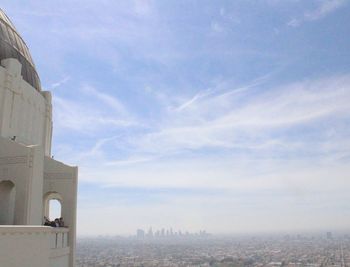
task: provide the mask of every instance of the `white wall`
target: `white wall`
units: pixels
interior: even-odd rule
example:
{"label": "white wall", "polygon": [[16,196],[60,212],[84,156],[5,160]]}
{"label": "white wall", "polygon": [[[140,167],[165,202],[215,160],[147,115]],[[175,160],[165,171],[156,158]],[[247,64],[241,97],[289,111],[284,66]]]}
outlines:
{"label": "white wall", "polygon": [[[65,222],[65,225],[69,227],[69,246],[71,251],[70,254],[70,266],[73,266],[75,259],[76,235],[76,220],[77,198],[77,184],[78,168],[69,166],[64,164],[49,157],[45,157],[44,172],[44,188],[43,186],[44,203],[48,203],[48,198],[45,197],[52,195],[56,198],[60,199],[61,205],[61,213],[63,218]],[[43,212],[48,209],[44,206]]]}
{"label": "white wall", "polygon": [[45,267],[49,266],[50,249],[49,245],[50,235],[50,227],[37,227],[29,226],[13,227],[15,226],[8,227],[0,226],[0,267],[22,267],[26,266]]}
{"label": "white wall", "polygon": [[69,235],[69,230],[65,228],[54,228],[42,226],[0,226],[0,266],[5,267],[75,267],[69,264],[70,256],[70,249],[67,245],[67,242],[55,242],[57,234],[61,240],[63,238],[60,237]]}
{"label": "white wall", "polygon": [[6,59],[1,61],[0,72],[0,136],[7,138],[11,138],[16,135],[16,141],[28,145],[39,145],[43,147],[46,155],[50,155],[51,148],[52,128],[52,119],[51,94],[48,92],[39,92],[22,79],[21,72],[21,65],[17,59]]}
{"label": "white wall", "polygon": [[12,141],[6,138],[0,137],[0,181],[10,181],[14,184],[16,192],[15,199],[15,204],[14,225],[41,225],[42,221],[42,205],[43,183],[43,161],[44,155],[41,147],[35,146],[27,147]]}
{"label": "white wall", "polygon": [[62,256],[51,258],[50,261],[50,267],[66,267],[70,266],[69,263],[69,254],[67,254]]}

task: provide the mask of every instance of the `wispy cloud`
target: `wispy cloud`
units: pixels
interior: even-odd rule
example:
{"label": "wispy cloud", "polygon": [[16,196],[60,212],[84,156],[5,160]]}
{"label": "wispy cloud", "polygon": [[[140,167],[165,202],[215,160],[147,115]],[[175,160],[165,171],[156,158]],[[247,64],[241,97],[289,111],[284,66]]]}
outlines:
{"label": "wispy cloud", "polygon": [[207,90],[198,93],[190,99],[186,101],[174,110],[179,111],[180,111],[188,107],[201,98],[205,97],[211,94],[211,90]]}
{"label": "wispy cloud", "polygon": [[128,113],[128,112],[125,107],[117,97],[113,96],[107,94],[97,90],[93,87],[88,85],[85,85],[79,90],[83,93],[87,94],[92,98],[100,100],[103,103],[120,114],[125,115]]}
{"label": "wispy cloud", "polygon": [[154,159],[155,158],[145,157],[140,157],[136,158],[130,158],[122,160],[110,161],[105,163],[106,166],[119,166],[128,165],[132,165],[140,163],[148,162]]}
{"label": "wispy cloud", "polygon": [[[350,113],[347,102],[350,97],[349,90],[344,89],[350,87],[350,80],[348,76],[339,76],[328,79],[315,81],[307,81],[279,87],[264,93],[256,91],[250,93],[248,103],[243,92],[229,95],[225,92],[214,96],[208,94],[207,89],[190,99],[178,108],[176,113],[168,113],[168,118],[161,120],[168,122],[156,131],[137,137],[133,140],[127,140],[127,144],[136,149],[145,152],[162,153],[177,152],[188,149],[221,148],[251,148],[265,147],[261,144],[277,145],[281,142],[271,142],[275,132],[282,128],[291,127],[299,127],[330,116],[340,117]],[[282,136],[284,142],[288,142],[287,136]],[[244,104],[240,103],[245,100]]]}
{"label": "wispy cloud", "polygon": [[87,134],[95,134],[107,128],[112,129],[119,128],[140,126],[135,118],[115,96],[111,96],[105,93],[102,93],[90,86],[84,86],[79,90],[83,93],[88,95],[88,98],[83,98],[71,100],[62,98],[57,96],[54,99],[54,106],[55,104],[54,115],[55,121],[59,129],[68,129]]}
{"label": "wispy cloud", "polygon": [[321,2],[320,6],[316,9],[310,12],[305,13],[304,16],[305,19],[311,21],[320,19],[324,17],[338,9],[346,4],[346,1],[344,0],[325,0]]}
{"label": "wispy cloud", "polygon": [[214,21],[211,23],[211,27],[212,31],[219,33],[223,32],[224,30],[224,29],[218,22]]}
{"label": "wispy cloud", "polygon": [[298,18],[294,18],[290,20],[287,24],[288,26],[295,27],[300,26],[303,22],[310,21],[315,21],[324,18],[324,17],[340,8],[346,4],[346,0],[322,0],[317,8],[311,11],[305,12],[302,17]]}
{"label": "wispy cloud", "polygon": [[[325,165],[323,181],[318,190],[326,190],[328,186],[326,168],[342,168],[338,161],[350,156],[350,144],[346,137],[350,132],[348,127],[343,128],[342,132],[332,131],[339,123],[343,124],[350,115],[348,101],[350,97],[350,76],[346,75],[326,78],[302,81],[263,90],[258,86],[250,90],[242,90],[235,94],[224,92],[209,94],[205,89],[193,102],[193,97],[186,102],[190,104],[179,110],[165,110],[160,121],[145,131],[134,131],[132,135],[121,135],[100,139],[79,158],[75,158],[81,167],[82,179],[87,182],[119,187],[123,186],[136,187],[229,188],[236,190],[281,190],[290,187],[303,188],[308,184],[310,191],[316,181],[320,181],[321,174],[318,169]],[[337,182],[333,182],[336,189],[344,182],[342,171],[338,171]],[[304,133],[295,137],[295,131]]]}
{"label": "wispy cloud", "polygon": [[64,77],[59,81],[51,84],[50,87],[50,88],[54,89],[63,85],[69,81],[70,80],[70,76],[66,76]]}

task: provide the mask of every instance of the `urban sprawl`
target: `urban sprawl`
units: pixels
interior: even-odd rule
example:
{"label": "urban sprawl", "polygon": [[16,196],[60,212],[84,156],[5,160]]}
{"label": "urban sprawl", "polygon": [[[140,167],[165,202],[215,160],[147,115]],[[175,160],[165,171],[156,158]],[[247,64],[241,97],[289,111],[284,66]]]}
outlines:
{"label": "urban sprawl", "polygon": [[149,266],[170,267],[203,267],[216,266],[220,267],[243,266],[281,266],[288,267],[315,266],[324,266],[343,267],[350,266],[350,237],[345,234],[333,235],[329,232],[321,235],[293,235],[244,237],[240,236],[220,236],[210,235],[202,231],[196,234],[173,232],[164,230],[163,235],[161,230],[155,233],[138,230],[135,236],[127,238],[117,237],[79,238],[77,249],[77,267],[145,267]]}

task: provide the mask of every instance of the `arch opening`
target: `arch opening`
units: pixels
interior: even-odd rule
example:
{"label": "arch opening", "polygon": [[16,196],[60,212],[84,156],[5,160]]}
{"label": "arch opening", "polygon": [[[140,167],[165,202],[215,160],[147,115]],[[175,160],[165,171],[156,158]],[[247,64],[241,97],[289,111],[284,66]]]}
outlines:
{"label": "arch opening", "polygon": [[9,181],[1,181],[0,184],[0,225],[12,225],[14,224],[15,214],[15,203],[16,195],[15,186],[13,182]]}
{"label": "arch opening", "polygon": [[61,214],[62,206],[60,200],[56,199],[50,199],[48,205],[48,217],[50,221],[54,221],[56,218],[60,218],[62,213]]}
{"label": "arch opening", "polygon": [[[49,192],[44,195],[43,204],[44,202],[43,208],[44,208],[43,212],[44,216],[50,220],[50,221],[54,221],[57,217],[58,218],[62,217],[62,209],[63,207],[62,202],[63,204],[62,198],[60,194],[56,192]],[[44,221],[45,223],[45,219],[43,217]]]}

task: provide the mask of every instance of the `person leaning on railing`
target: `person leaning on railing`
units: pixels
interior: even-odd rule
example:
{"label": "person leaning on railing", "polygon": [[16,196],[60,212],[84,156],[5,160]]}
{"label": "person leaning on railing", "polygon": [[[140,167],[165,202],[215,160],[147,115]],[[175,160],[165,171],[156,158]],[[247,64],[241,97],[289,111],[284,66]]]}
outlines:
{"label": "person leaning on railing", "polygon": [[44,225],[47,226],[51,226],[51,223],[49,219],[45,216],[44,217]]}
{"label": "person leaning on railing", "polygon": [[65,227],[63,219],[63,217],[60,217],[59,220],[59,227]]}
{"label": "person leaning on railing", "polygon": [[65,226],[64,222],[63,217],[57,218],[53,221],[51,221],[46,217],[44,215],[44,224],[45,226],[58,227],[65,227]]}

